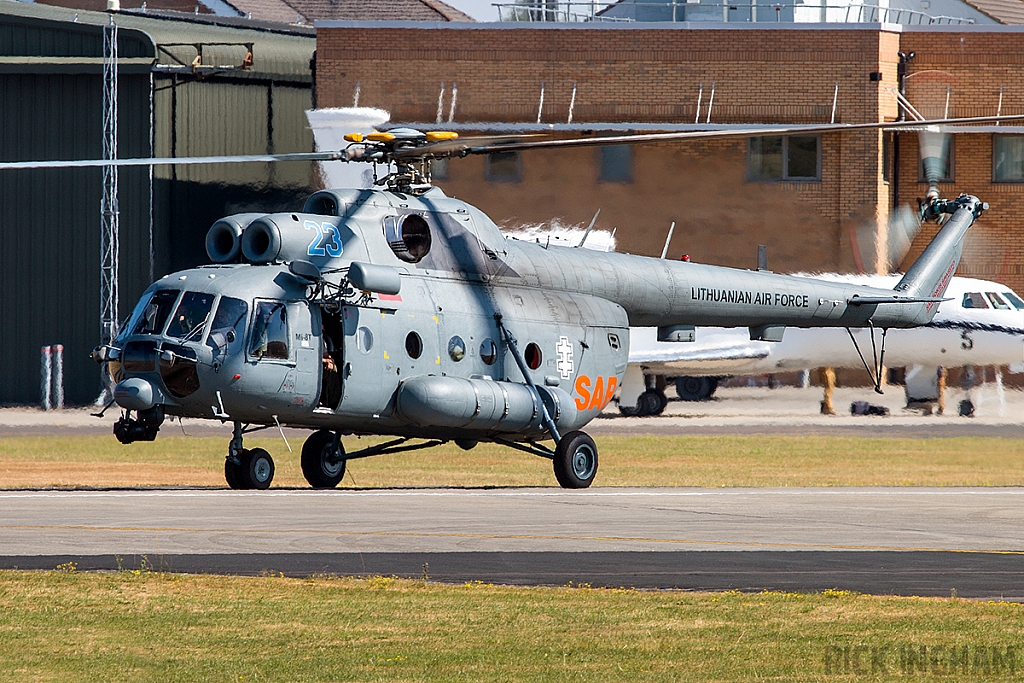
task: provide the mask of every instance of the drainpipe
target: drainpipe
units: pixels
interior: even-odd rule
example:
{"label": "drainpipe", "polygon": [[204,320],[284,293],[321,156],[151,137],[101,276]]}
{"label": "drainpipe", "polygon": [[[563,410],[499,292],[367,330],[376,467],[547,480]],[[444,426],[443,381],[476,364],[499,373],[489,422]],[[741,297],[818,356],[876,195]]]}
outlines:
{"label": "drainpipe", "polygon": [[[892,177],[891,181],[893,192],[892,204],[893,208],[898,208],[899,204],[900,133],[896,130],[893,134],[893,160],[891,170]],[[906,83],[907,65],[910,60],[914,58],[915,52],[898,52],[899,61],[897,67],[898,90],[905,98],[906,94]],[[902,104],[898,103],[899,108],[898,121],[906,121],[906,111]]]}

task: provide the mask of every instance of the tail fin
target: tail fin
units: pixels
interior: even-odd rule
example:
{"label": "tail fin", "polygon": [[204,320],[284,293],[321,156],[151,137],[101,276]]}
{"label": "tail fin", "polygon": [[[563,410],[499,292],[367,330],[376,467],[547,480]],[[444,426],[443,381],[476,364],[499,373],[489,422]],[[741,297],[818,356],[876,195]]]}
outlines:
{"label": "tail fin", "polygon": [[936,216],[941,213],[953,214],[895,287],[894,290],[908,296],[925,297],[940,297],[945,291],[956,269],[961,257],[964,237],[967,231],[989,206],[971,195],[962,195],[955,200],[936,200],[927,207],[928,215]]}

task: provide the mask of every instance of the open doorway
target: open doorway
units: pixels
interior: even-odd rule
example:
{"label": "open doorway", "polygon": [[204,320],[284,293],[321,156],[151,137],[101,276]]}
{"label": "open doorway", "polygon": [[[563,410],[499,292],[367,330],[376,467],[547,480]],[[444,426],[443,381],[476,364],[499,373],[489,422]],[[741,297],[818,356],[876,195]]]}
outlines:
{"label": "open doorway", "polygon": [[343,326],[339,316],[325,309],[321,309],[322,329],[321,340],[322,366],[322,382],[319,405],[332,410],[336,409],[341,400],[343,388],[342,381],[343,353]]}

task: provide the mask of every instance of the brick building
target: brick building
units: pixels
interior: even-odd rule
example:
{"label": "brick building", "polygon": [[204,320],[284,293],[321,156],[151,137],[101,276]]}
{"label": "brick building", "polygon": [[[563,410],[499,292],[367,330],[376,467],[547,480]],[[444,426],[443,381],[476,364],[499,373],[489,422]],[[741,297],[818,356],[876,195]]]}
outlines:
{"label": "brick building", "polygon": [[[349,106],[358,83],[361,105],[387,108],[394,123],[471,132],[544,129],[563,136],[606,135],[628,130],[726,129],[770,124],[893,121],[899,113],[894,95],[900,51],[916,53],[907,65],[907,98],[926,116],[962,116],[1024,113],[1024,31],[1011,26],[900,26],[872,24],[450,24],[323,22],[317,24],[317,95],[319,107]],[[451,160],[435,180],[445,191],[475,204],[505,226],[545,222],[555,217],[567,223],[586,223],[600,207],[599,228],[615,229],[621,251],[659,255],[670,222],[677,223],[670,254],[723,265],[753,267],[757,244],[768,244],[770,265],[776,271],[886,269],[886,251],[894,239],[887,226],[894,205],[915,203],[927,189],[919,170],[916,133],[836,132],[818,136],[767,137],[530,152]],[[1024,127],[980,127],[954,136],[943,193],[971,192],[992,205],[969,239],[959,274],[995,279],[1024,291]],[[905,259],[913,258],[935,231],[924,228]]]}

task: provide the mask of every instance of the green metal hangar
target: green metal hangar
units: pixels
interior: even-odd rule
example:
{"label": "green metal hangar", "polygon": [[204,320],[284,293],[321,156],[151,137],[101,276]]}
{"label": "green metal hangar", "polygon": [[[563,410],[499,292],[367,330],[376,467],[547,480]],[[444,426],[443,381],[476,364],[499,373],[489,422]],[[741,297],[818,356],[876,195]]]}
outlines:
{"label": "green metal hangar", "polygon": [[[118,157],[171,157],[311,151],[314,143],[303,111],[312,107],[311,61],[316,43],[312,28],[210,16],[132,11],[109,14],[18,2],[0,2],[0,161],[100,159],[103,151],[103,26],[113,17],[118,26]],[[89,353],[100,338],[100,255],[102,170],[95,168],[0,171],[0,395],[0,404],[37,403],[40,399],[40,348],[47,345],[64,345],[65,401],[70,404],[87,404],[99,395],[99,372]],[[122,168],[119,174],[120,245],[119,316],[122,321],[148,283],[166,273],[207,262],[203,238],[212,222],[226,214],[250,210],[291,210],[315,187],[317,171],[311,163],[294,163],[156,167]]]}

